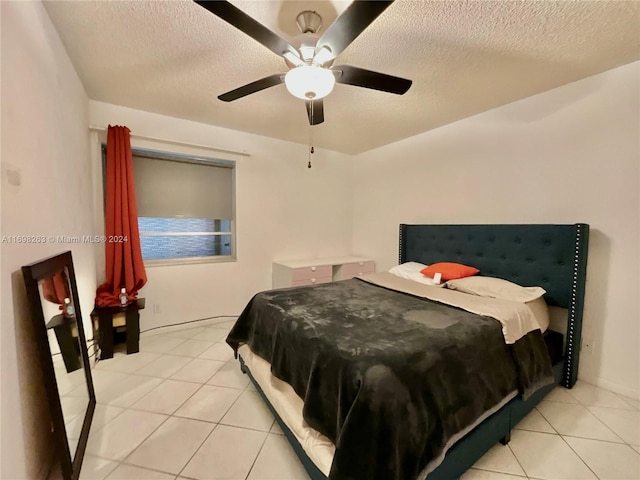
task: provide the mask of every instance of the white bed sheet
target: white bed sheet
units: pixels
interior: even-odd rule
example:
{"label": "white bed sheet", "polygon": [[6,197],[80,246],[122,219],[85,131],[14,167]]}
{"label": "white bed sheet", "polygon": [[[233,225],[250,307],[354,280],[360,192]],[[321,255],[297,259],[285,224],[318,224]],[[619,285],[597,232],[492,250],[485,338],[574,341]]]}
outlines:
{"label": "white bed sheet", "polygon": [[308,456],[324,475],[328,477],[335,451],[335,447],[330,439],[307,425],[303,418],[303,402],[290,385],[272,375],[269,363],[252,352],[246,344],[238,347],[238,353],[242,358],[256,381],[277,413],[294,435]]}
{"label": "white bed sheet", "polygon": [[478,296],[447,289],[424,285],[408,279],[398,277],[388,272],[379,272],[358,277],[362,280],[388,289],[406,293],[463,309],[469,312],[494,318],[501,323],[506,344],[512,344],[530,332],[541,328],[532,310],[527,304],[503,299]]}

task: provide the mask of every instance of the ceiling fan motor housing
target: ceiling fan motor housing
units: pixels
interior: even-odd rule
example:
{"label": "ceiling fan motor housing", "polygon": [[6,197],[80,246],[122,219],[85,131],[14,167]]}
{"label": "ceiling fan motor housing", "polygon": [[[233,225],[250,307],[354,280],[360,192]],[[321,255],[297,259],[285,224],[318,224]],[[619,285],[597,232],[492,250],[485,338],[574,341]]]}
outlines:
{"label": "ceiling fan motor housing", "polygon": [[309,33],[316,34],[320,29],[322,25],[322,17],[314,11],[309,10],[305,10],[299,14],[296,18],[296,23],[300,31],[304,34]]}

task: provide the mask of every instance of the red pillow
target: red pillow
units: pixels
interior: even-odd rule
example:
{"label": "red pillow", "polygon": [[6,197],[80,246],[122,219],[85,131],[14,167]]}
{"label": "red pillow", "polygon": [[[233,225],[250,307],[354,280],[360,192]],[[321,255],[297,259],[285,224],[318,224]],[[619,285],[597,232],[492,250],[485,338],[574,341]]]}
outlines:
{"label": "red pillow", "polygon": [[434,278],[436,273],[441,273],[442,277],[442,281],[452,280],[476,275],[480,271],[476,268],[457,263],[447,262],[439,262],[431,265],[421,270],[421,273],[427,277]]}

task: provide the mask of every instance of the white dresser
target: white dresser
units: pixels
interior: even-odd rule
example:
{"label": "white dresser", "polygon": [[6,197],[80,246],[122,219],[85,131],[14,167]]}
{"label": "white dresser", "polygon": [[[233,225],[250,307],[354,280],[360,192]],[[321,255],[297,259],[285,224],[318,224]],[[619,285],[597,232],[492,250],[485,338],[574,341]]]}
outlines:
{"label": "white dresser", "polygon": [[355,257],[339,257],[335,258],[325,258],[273,262],[273,288],[279,288],[310,285],[348,279],[375,272],[375,262],[367,258]]}

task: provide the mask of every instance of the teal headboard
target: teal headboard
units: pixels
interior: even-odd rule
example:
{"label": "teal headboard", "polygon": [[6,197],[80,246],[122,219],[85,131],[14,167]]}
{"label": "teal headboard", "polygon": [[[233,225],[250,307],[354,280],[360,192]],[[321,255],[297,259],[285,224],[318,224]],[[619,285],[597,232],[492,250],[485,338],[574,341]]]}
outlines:
{"label": "teal headboard", "polygon": [[524,286],[542,286],[547,292],[545,299],[548,304],[568,309],[568,322],[565,355],[565,372],[563,385],[571,389],[577,379],[588,249],[589,224],[560,225],[542,224],[460,225],[414,225],[400,224],[399,257],[400,263],[412,261],[428,264],[447,261],[473,266],[480,270],[480,275],[503,278]]}

